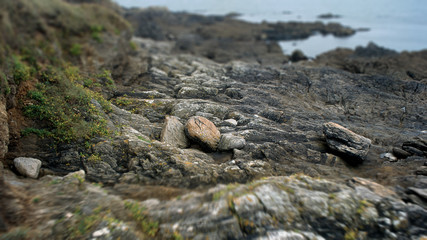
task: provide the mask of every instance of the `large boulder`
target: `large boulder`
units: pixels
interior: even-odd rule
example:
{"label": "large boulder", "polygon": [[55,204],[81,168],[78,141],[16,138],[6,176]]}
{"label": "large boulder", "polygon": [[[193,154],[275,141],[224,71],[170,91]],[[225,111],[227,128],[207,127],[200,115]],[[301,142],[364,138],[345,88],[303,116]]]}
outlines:
{"label": "large boulder", "polygon": [[19,157],[14,159],[14,165],[19,173],[27,177],[33,178],[37,178],[38,177],[41,165],[42,164],[40,160],[33,158]]}
{"label": "large boulder", "polygon": [[162,130],[160,140],[173,146],[181,148],[185,148],[189,146],[189,142],[185,134],[185,129],[184,125],[180,122],[178,118],[174,116],[166,116],[165,122]]}
{"label": "large boulder", "polygon": [[214,151],[217,149],[218,145],[221,135],[219,131],[213,123],[207,119],[203,117],[198,116],[194,116],[189,119],[186,124],[185,128],[185,132],[188,137],[199,144],[205,149],[210,151]]}
{"label": "large boulder", "polygon": [[328,122],[323,125],[323,131],[326,137],[326,141],[329,147],[332,149],[349,156],[353,160],[357,160],[356,163],[361,163],[365,159],[368,152],[371,144],[371,140],[367,138],[357,134],[349,130],[338,124],[332,122]]}

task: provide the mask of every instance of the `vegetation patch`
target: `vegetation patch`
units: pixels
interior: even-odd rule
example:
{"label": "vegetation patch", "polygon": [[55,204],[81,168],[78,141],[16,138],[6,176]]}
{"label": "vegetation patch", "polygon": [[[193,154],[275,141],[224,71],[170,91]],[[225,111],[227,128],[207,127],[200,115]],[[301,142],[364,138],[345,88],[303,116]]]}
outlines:
{"label": "vegetation patch", "polygon": [[[46,128],[40,129],[29,128],[24,130],[24,134],[33,133],[43,136],[53,137],[58,143],[75,141],[81,139],[89,139],[96,136],[104,136],[110,133],[106,125],[106,121],[103,114],[112,110],[109,102],[104,99],[100,94],[92,91],[81,84],[84,79],[75,69],[49,67],[39,73],[39,82],[34,90],[29,91],[27,95],[31,102],[24,107],[24,111],[25,115],[33,119],[41,121]],[[97,108],[95,100],[101,105],[102,109]]]}
{"label": "vegetation patch", "polygon": [[21,82],[29,79],[31,75],[30,72],[30,67],[24,62],[20,60],[22,59],[18,56],[14,56],[16,55],[12,56],[12,69],[13,79],[15,83],[15,84],[19,85]]}
{"label": "vegetation patch", "polygon": [[82,52],[82,46],[80,44],[76,43],[74,43],[71,47],[69,53],[71,54],[69,55],[76,56],[80,56]]}
{"label": "vegetation patch", "polygon": [[128,212],[137,223],[144,233],[151,237],[155,237],[158,231],[159,223],[156,221],[151,221],[147,216],[145,212],[146,209],[138,204],[139,203],[129,201],[125,201],[125,207]]}

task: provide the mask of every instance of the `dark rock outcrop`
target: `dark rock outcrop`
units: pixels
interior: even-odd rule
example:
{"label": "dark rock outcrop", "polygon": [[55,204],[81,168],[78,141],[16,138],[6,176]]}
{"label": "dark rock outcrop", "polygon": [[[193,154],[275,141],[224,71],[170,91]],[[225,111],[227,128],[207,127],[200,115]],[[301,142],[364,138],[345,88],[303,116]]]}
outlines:
{"label": "dark rock outcrop", "polygon": [[134,35],[144,38],[149,38],[162,41],[166,40],[175,42],[174,52],[181,53],[189,53],[206,57],[215,61],[224,63],[229,61],[238,59],[266,64],[280,64],[287,61],[288,57],[284,56],[280,47],[276,42],[282,40],[305,39],[317,32],[324,34],[332,34],[336,36],[349,36],[354,34],[355,30],[341,25],[337,23],[331,23],[325,24],[321,22],[305,23],[293,22],[264,23],[260,24],[250,23],[238,20],[228,16],[204,16],[186,13],[173,13],[161,8],[150,8],[146,9],[132,9],[126,12],[125,16],[133,25],[136,31]]}
{"label": "dark rock outcrop", "polygon": [[354,158],[356,158],[363,161],[367,154],[371,145],[371,140],[365,137],[359,135],[349,130],[338,124],[332,122],[328,122],[323,125],[323,131],[326,137],[326,141],[329,147],[332,149]]}

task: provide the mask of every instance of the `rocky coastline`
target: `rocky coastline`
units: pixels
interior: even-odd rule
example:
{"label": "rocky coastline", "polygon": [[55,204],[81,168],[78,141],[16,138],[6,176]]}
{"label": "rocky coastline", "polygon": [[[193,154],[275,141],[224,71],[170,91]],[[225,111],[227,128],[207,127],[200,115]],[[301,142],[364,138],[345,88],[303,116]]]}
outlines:
{"label": "rocky coastline", "polygon": [[[316,33],[349,36],[358,32],[341,24],[305,23],[247,23],[228,16],[206,16],[170,12],[164,9],[123,9],[108,1],[73,1],[49,0],[58,10],[50,11],[44,4],[28,6],[20,0],[15,4],[3,4],[0,10],[2,29],[8,30],[5,11],[30,12],[37,23],[18,34],[27,42],[35,35],[38,42],[16,47],[17,42],[5,37],[0,42],[9,48],[0,48],[2,78],[10,85],[1,82],[0,120],[2,131],[0,138],[0,239],[401,239],[424,239],[427,235],[427,121],[427,51],[396,53],[371,43],[354,49],[337,49],[308,60],[301,52],[286,56],[277,44],[277,40],[306,38]],[[70,132],[61,133],[59,120],[48,115],[50,96],[61,88],[48,89],[61,84],[76,92],[64,92],[65,104],[73,105],[74,122],[82,122]],[[81,20],[66,9],[86,10],[104,20],[102,27],[70,24]],[[17,77],[34,63],[36,67],[19,82]],[[15,29],[24,29],[24,21],[9,19]],[[11,53],[22,56],[13,58],[14,68],[5,63]],[[55,39],[55,44],[48,48],[41,43],[43,39]],[[24,46],[39,54],[29,57]],[[37,106],[48,110],[36,112]],[[63,59],[67,64],[57,65]],[[66,21],[59,16],[71,18]]]}

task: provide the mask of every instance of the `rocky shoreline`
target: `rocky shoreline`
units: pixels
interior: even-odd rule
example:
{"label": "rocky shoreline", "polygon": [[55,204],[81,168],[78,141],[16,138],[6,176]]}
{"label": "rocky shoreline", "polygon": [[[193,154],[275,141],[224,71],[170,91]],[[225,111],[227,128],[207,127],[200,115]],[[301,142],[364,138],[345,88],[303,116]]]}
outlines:
{"label": "rocky shoreline", "polygon": [[52,146],[50,140],[35,134],[19,135],[23,128],[37,120],[18,121],[18,94],[14,93],[2,98],[1,121],[8,123],[1,140],[4,157],[0,169],[0,231],[4,232],[0,239],[320,239],[422,239],[426,237],[427,203],[427,95],[426,52],[398,53],[372,44],[352,50],[339,49],[323,54],[315,59],[288,63],[292,56],[283,55],[276,40],[305,38],[317,31],[338,36],[349,36],[356,31],[338,24],[304,23],[250,24],[225,16],[206,17],[157,9],[113,9],[133,24],[134,34],[107,35],[102,42],[90,41],[91,53],[73,60],[89,73],[91,68],[111,70],[111,75],[94,77],[100,84],[113,78],[115,87],[85,84],[97,90],[113,104],[106,112],[100,100],[93,98],[89,101],[112,134]]}

